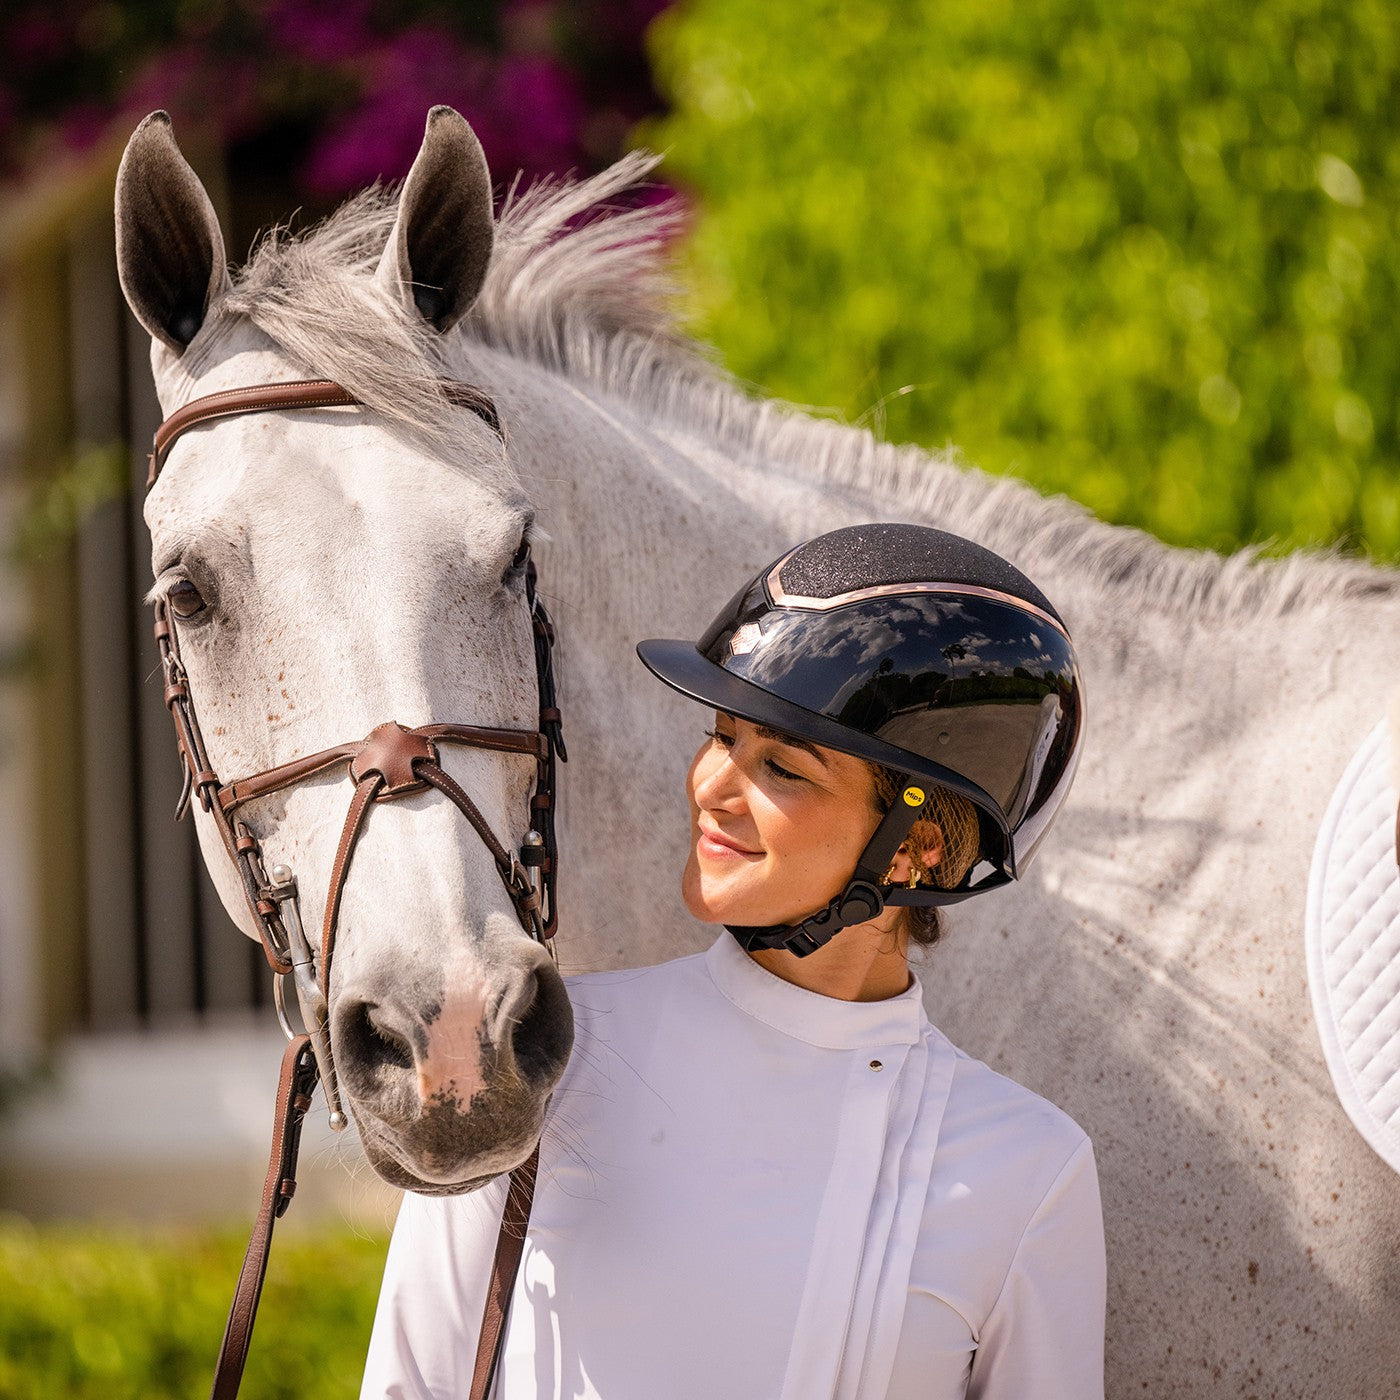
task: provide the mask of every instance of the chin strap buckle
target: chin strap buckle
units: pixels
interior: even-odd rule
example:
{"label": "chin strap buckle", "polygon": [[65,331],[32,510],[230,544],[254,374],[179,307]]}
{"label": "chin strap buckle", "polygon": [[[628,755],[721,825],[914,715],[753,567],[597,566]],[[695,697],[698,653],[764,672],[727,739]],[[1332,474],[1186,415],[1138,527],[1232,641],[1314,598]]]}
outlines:
{"label": "chin strap buckle", "polygon": [[822,910],[797,924],[760,927],[727,926],[745,950],[781,948],[798,957],[805,957],[823,947],[843,929],[866,922],[878,916],[885,908],[885,899],[880,889],[874,883],[858,878],[850,881],[842,892]]}
{"label": "chin strap buckle", "polygon": [[842,930],[874,919],[886,908],[887,890],[881,888],[880,879],[917,820],[926,795],[923,789],[911,781],[905,784],[898,800],[893,804],[871,836],[853,874],[843,890],[825,908],[797,924],[760,927],[726,926],[746,951],[783,948],[798,957],[805,957],[823,947]]}

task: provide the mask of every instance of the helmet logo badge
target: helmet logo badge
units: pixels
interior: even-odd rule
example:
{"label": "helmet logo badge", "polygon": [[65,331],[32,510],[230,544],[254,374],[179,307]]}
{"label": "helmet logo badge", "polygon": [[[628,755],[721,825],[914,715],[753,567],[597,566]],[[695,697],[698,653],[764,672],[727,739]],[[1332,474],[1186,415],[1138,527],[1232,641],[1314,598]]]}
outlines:
{"label": "helmet logo badge", "polygon": [[745,655],[751,653],[764,638],[758,623],[750,622],[742,625],[732,635],[729,642],[731,655]]}
{"label": "helmet logo badge", "polygon": [[904,789],[902,796],[904,802],[911,807],[920,807],[926,802],[926,794],[923,789],[917,786],[911,786]]}

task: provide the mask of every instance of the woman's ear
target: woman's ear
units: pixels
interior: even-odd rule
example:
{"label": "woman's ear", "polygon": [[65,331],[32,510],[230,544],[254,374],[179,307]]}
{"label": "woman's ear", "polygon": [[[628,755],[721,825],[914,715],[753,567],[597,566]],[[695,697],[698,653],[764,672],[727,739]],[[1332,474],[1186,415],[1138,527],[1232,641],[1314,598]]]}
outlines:
{"label": "woman's ear", "polygon": [[941,864],[944,856],[945,846],[943,832],[937,823],[925,820],[918,823],[912,836],[921,863],[926,871],[931,871]]}
{"label": "woman's ear", "polygon": [[908,887],[913,866],[910,857],[911,846],[915,854],[921,873],[925,876],[937,867],[943,858],[945,846],[942,830],[937,823],[925,819],[917,822],[905,843],[900,846],[886,874],[886,883]]}

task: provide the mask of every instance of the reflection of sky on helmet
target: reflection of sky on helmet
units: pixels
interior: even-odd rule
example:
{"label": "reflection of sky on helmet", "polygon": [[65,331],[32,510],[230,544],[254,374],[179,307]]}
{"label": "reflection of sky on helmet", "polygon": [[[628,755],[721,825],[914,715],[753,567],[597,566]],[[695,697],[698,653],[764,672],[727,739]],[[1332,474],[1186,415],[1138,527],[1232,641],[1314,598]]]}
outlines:
{"label": "reflection of sky on helmet", "polygon": [[[752,607],[708,634],[710,658],[730,672],[790,701],[957,771],[994,797],[1011,823],[1040,802],[1043,770],[1065,718],[1062,698],[1073,677],[1072,653],[1063,636],[1032,620],[1020,609],[993,600],[939,595],[872,599],[825,612]],[[736,625],[757,620],[763,636],[752,651],[734,656],[727,645]]]}
{"label": "reflection of sky on helmet", "polygon": [[1046,647],[1043,635],[1027,630],[1023,612],[989,601],[968,602],[924,597],[847,606],[829,613],[771,612],[761,619],[762,641],[747,655],[728,655],[727,636],[722,634],[713,658],[733,673],[813,709],[837,718],[853,695],[875,680],[901,677],[927,704],[960,704],[985,693],[987,679],[1017,677],[1038,682],[1039,694],[1023,697],[1032,701],[1069,680],[1069,650],[1057,636]]}

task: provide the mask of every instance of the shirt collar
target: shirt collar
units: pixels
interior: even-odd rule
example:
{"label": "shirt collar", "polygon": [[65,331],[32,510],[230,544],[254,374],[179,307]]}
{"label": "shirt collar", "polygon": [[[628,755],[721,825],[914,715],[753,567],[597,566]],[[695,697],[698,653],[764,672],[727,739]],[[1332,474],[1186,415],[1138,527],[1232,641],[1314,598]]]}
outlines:
{"label": "shirt collar", "polygon": [[792,984],[768,972],[743,951],[729,932],[723,931],[705,955],[706,968],[717,989],[739,1009],[784,1034],[822,1048],[847,1049],[917,1043],[927,1025],[917,978],[901,995],[874,1002],[852,1002],[820,995]]}

